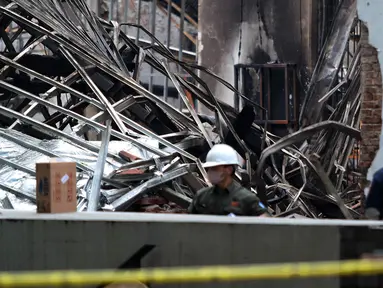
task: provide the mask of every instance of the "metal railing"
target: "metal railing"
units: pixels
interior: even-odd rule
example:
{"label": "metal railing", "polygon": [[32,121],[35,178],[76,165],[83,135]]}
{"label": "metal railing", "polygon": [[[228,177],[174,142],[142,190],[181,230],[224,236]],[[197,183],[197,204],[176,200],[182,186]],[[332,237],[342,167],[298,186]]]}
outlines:
{"label": "metal railing", "polygon": [[[188,62],[197,63],[197,39],[196,41],[198,26],[196,19],[196,15],[192,16],[188,14],[187,4],[191,0],[154,0],[150,1],[134,0],[88,0],[88,6],[97,14],[106,20],[113,21],[120,23],[132,23],[141,25],[151,33],[172,52],[179,60]],[[174,86],[168,78],[145,63],[141,66],[140,80],[147,89],[159,96],[163,96],[164,100],[181,109],[184,107],[182,100]],[[131,39],[143,47],[148,47],[155,44],[152,38],[140,29],[126,25],[122,25],[121,29]],[[15,50],[20,52],[24,44],[28,42],[30,35],[24,31],[17,35],[19,29],[18,25],[12,22],[8,28],[9,35],[15,35],[16,39],[14,42]],[[37,45],[33,50],[33,54],[50,54],[49,50],[45,49],[43,45]],[[5,52],[7,49],[3,41],[0,41],[0,49]],[[188,81],[192,79],[182,76],[184,73],[178,69],[176,72]],[[158,57],[161,55],[154,55]]]}
{"label": "metal railing", "polygon": [[[189,15],[187,9],[187,4],[191,5],[189,0],[181,0],[177,1],[169,0],[153,0],[149,1],[135,0],[103,0],[99,2],[99,7],[94,7],[94,4],[90,3],[100,16],[106,20],[113,21],[120,23],[134,23],[142,26],[149,31],[177,56],[179,61],[197,62],[197,39],[198,24],[195,15]],[[178,96],[178,101],[174,102],[169,97],[177,97],[177,93],[175,89],[168,79],[148,65],[143,65],[141,75],[142,82],[147,86],[150,92],[156,91],[156,94],[162,94],[165,100],[170,102],[182,109],[183,105],[181,97]],[[140,44],[155,45],[154,41],[147,35],[135,27],[123,26],[122,29],[131,39]],[[92,3],[95,0],[87,0]],[[183,73],[178,70],[177,73]]]}

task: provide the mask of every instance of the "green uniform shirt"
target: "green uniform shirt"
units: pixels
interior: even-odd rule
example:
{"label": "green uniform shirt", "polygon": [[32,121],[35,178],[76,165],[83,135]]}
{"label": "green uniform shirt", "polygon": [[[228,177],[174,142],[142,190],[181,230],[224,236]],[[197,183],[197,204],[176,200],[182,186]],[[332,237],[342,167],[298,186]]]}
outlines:
{"label": "green uniform shirt", "polygon": [[189,208],[189,213],[194,214],[226,215],[232,213],[239,216],[258,216],[267,213],[267,209],[260,201],[256,195],[236,182],[234,180],[225,190],[215,186],[204,188],[197,192]]}

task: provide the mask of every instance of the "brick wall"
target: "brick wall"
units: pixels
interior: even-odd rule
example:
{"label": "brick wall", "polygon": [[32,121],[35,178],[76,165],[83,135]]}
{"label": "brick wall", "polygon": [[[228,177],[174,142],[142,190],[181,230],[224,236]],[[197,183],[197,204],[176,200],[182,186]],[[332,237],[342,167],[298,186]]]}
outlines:
{"label": "brick wall", "polygon": [[362,121],[361,131],[362,139],[360,147],[361,151],[360,160],[360,165],[361,171],[365,175],[379,148],[379,139],[381,131],[382,119],[381,120],[382,106],[382,77],[376,49],[368,43],[368,28],[362,23],[361,36],[361,86],[362,92],[361,115],[361,123]]}

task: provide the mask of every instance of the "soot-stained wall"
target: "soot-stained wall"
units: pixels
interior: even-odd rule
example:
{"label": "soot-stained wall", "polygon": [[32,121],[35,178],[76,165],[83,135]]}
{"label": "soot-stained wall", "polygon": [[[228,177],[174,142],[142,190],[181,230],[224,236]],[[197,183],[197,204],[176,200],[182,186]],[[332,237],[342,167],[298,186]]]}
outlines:
{"label": "soot-stained wall", "polygon": [[[303,75],[312,70],[316,60],[316,41],[317,37],[316,33],[317,19],[316,0],[239,0],[235,1],[229,0],[200,0],[199,9],[199,63],[208,67],[231,84],[234,84],[234,64],[264,64],[271,61],[297,64],[298,70]],[[233,93],[207,76],[201,75],[207,82],[215,95],[229,104],[233,105]],[[305,76],[302,81],[307,81]]]}

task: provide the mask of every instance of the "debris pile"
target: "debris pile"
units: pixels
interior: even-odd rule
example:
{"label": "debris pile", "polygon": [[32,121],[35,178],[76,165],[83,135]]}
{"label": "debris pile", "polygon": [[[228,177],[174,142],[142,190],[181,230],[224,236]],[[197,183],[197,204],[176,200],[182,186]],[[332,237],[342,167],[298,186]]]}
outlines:
{"label": "debris pile", "polygon": [[[350,178],[349,156],[359,136],[360,93],[359,88],[359,53],[355,54],[344,79],[339,79],[339,68],[344,69],[342,58],[349,39],[336,36],[346,34],[353,29],[356,15],[355,7],[341,8],[314,74],[302,115],[316,115],[315,118],[303,118],[301,129],[281,139],[267,131],[267,123],[262,127],[253,123],[255,113],[264,109],[237,91],[234,87],[203,67],[183,62],[144,28],[133,24],[122,24],[138,28],[151,37],[153,44],[139,46],[120,30],[121,25],[98,18],[90,11],[84,0],[68,1],[38,0],[13,0],[0,7],[2,38],[8,52],[0,53],[0,102],[0,141],[1,145],[0,204],[4,209],[24,209],[19,204],[34,203],[34,164],[51,156],[77,161],[78,210],[139,211],[162,213],[185,213],[194,193],[209,184],[202,163],[210,147],[216,143],[226,143],[234,147],[244,160],[244,169],[237,170],[236,177],[259,196],[276,216],[301,215],[308,217],[356,218],[357,186]],[[140,80],[140,70],[145,62],[168,78],[177,90],[188,113],[183,113],[166,102],[164,98],[146,90]],[[205,82],[196,75],[198,71],[208,74],[240,96],[245,104],[241,111],[237,111],[213,96]],[[197,114],[188,94],[211,110],[213,117]],[[88,141],[90,133],[102,134],[101,141]],[[330,105],[341,88],[344,92],[337,103]],[[32,53],[36,47],[43,47],[46,55]],[[89,116],[86,111],[91,107],[97,112]],[[179,71],[190,76],[191,80],[185,80]]]}

